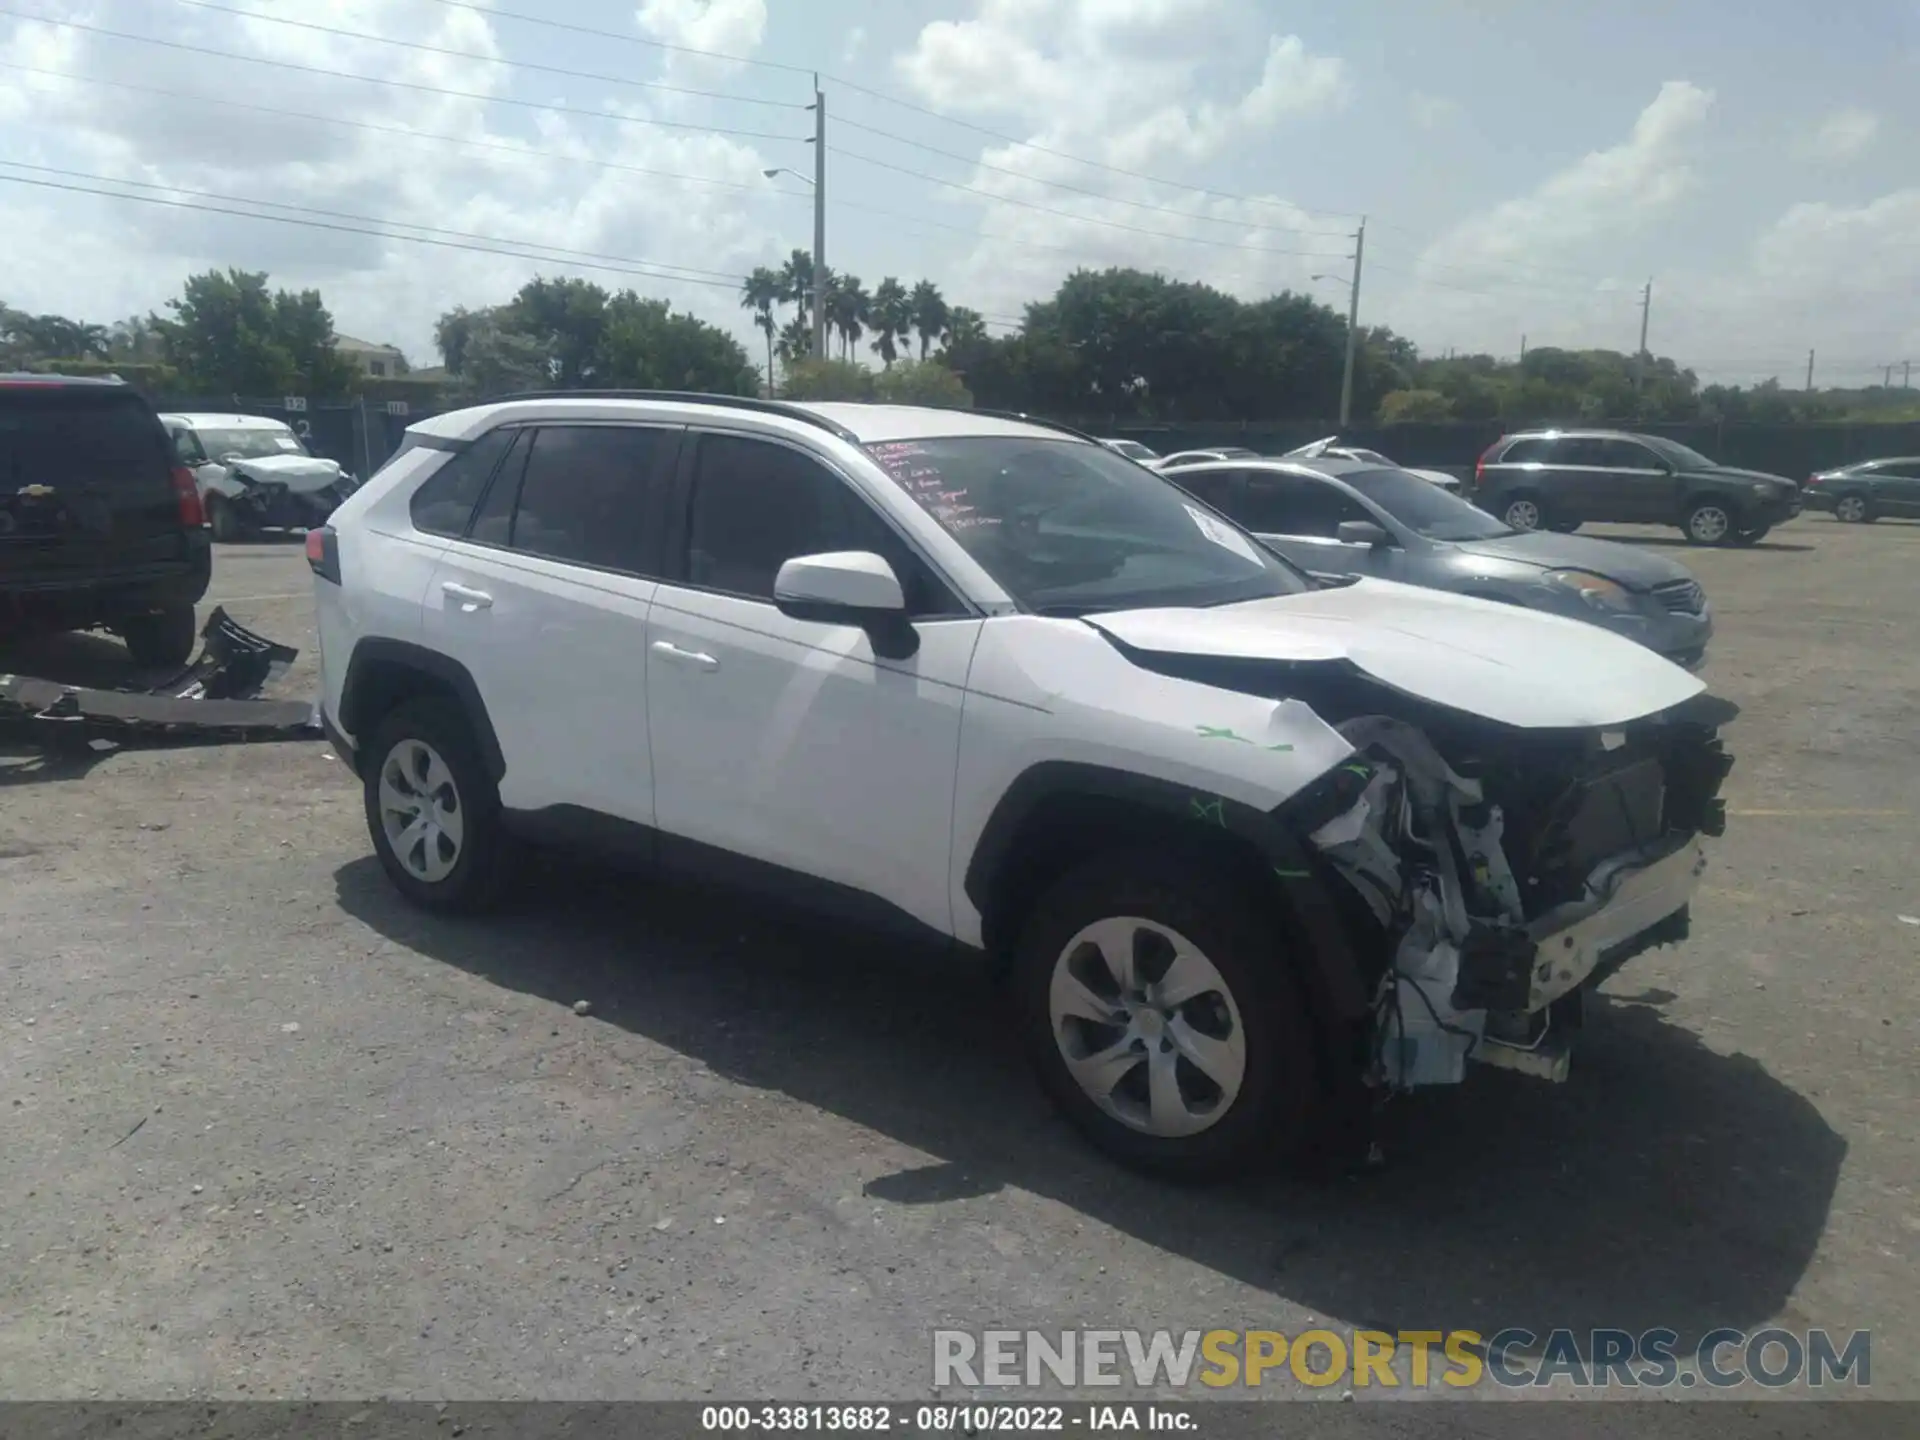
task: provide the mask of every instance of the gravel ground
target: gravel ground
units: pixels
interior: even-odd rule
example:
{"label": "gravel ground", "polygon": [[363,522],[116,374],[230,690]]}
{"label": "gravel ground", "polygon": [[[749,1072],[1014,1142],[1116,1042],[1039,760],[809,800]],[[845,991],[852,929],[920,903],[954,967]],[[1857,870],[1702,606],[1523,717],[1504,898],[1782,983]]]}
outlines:
{"label": "gravel ground", "polygon": [[[1732,728],[1731,818],[1685,947],[1643,956],[1612,982],[1563,1088],[1491,1073],[1393,1107],[1383,1168],[1360,1177],[1179,1191],[1113,1170],[1057,1123],[1012,1055],[1010,1018],[985,986],[766,907],[549,865],[533,902],[481,924],[432,921],[401,906],[370,857],[356,785],[319,742],[118,754],[75,770],[0,758],[0,1396],[557,1398],[926,1396],[932,1327],[1421,1328],[1872,1327],[1876,1395],[1920,1397],[1918,1106],[1920,674],[1912,641],[1920,526],[1847,527],[1809,516],[1754,551],[1686,551],[1720,615],[1709,678],[1745,711]],[[311,694],[313,636],[306,570],[295,543],[223,548],[210,601],[305,652],[285,691]],[[124,664],[117,644],[71,636],[0,657],[0,668],[100,679]],[[1660,545],[1672,532],[1605,532]]]}

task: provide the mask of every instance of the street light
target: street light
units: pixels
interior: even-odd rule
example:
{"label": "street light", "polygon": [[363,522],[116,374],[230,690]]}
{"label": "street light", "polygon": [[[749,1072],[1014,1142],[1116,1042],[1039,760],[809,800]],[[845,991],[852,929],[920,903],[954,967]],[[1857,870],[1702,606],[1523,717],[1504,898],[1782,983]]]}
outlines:
{"label": "street light", "polygon": [[763,177],[772,179],[784,174],[800,180],[812,187],[815,182],[808,177],[787,167],[777,167],[763,170]]}

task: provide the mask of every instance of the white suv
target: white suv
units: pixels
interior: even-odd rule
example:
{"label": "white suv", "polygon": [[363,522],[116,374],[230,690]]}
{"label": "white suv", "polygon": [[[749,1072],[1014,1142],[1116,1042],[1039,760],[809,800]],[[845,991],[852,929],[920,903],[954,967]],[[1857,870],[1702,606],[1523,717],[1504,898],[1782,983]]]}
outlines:
{"label": "white suv", "polygon": [[1317,585],[1168,481],[1069,430],[987,413],[660,394],[547,395],[496,402],[417,423],[397,456],[311,537],[328,733],[362,780],[372,843],[397,888],[424,907],[467,911],[498,897],[519,844],[554,841],[775,887],[991,959],[1049,1093],[1098,1145],[1127,1162],[1183,1175],[1222,1173],[1361,1126],[1313,1124],[1314,1116],[1365,1116],[1367,1094],[1460,1079],[1468,1058],[1560,1078],[1583,993],[1631,954],[1681,937],[1729,764],[1715,731],[1734,711],[1686,672],[1630,641],[1573,620],[1372,579]]}

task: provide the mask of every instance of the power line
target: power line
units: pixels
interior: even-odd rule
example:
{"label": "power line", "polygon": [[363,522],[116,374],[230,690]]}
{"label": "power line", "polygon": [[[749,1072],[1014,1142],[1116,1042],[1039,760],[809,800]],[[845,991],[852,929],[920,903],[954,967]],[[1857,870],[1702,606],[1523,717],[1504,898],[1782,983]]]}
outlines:
{"label": "power line", "polygon": [[543,159],[757,194],[775,194],[786,198],[791,192],[771,190],[764,185],[679,173],[498,142],[489,142],[330,115],[292,110],[126,82],[0,61],[0,68],[73,82],[305,121],[343,126],[417,141],[436,142],[501,153],[523,159]]}
{"label": "power line", "polygon": [[[1315,209],[1174,181],[1078,156],[943,113],[814,67],[766,60],[670,43],[639,35],[626,34],[464,0],[426,0],[446,7],[464,10],[490,18],[502,18],[601,39],[615,40],[670,52],[796,74],[818,75],[835,86],[1010,145],[1107,173],[1205,196],[1337,219],[1358,219],[1358,213]],[[1040,184],[1053,183],[1034,176],[1021,175]]]}
{"label": "power line", "polygon": [[408,49],[414,51],[607,84],[662,91],[682,95],[791,110],[807,109],[803,103],[760,98],[562,68],[533,61],[514,60],[385,36],[236,7],[211,0],[175,0],[190,7],[356,40]]}
{"label": "power line", "polygon": [[570,258],[613,261],[624,264],[652,266],[664,271],[683,271],[690,275],[725,279],[730,285],[741,278],[732,272],[685,266],[667,262],[576,250],[538,242],[491,236],[405,221],[202,190],[1,159],[0,164],[9,168],[194,197],[357,222],[412,230],[460,239],[549,251]]}
{"label": "power line", "polygon": [[647,125],[758,140],[797,143],[800,137],[719,127],[705,124],[646,118],[545,102],[456,90],[400,79],[368,76],[290,61],[242,54],[156,37],[139,35],[74,20],[49,18],[0,6],[0,15],[55,25],[124,40],[227,60],[268,66],[335,79],[345,79],[449,97],[608,120],[631,125]]}
{"label": "power line", "polygon": [[1078,222],[1184,243],[1264,254],[1325,259],[1343,258],[1334,252],[1292,250],[1255,246],[1153,230],[1058,209],[1003,195],[959,182],[949,180],[836,146],[828,146],[830,153],[923,180],[936,185],[979,196],[998,203],[1011,205]]}
{"label": "power line", "polygon": [[[632,275],[736,291],[744,277],[722,280],[709,280],[599,261],[558,259],[508,248],[509,241],[497,246],[417,235],[408,235],[286,215],[269,214],[148,195],[130,194],[55,181],[0,174],[0,182],[102,197],[172,208],[278,223],[297,227],[365,236],[546,263]],[[247,202],[266,205],[273,202]]]}
{"label": "power line", "polygon": [[1349,238],[1348,232],[1310,229],[1297,226],[1264,225],[1199,214],[1176,207],[1129,199],[1044,178],[948,150],[907,139],[892,131],[837,116],[836,125],[881,137],[945,158],[1032,183],[1115,204],[1219,224],[1234,224],[1257,230],[1298,233],[1303,235]]}

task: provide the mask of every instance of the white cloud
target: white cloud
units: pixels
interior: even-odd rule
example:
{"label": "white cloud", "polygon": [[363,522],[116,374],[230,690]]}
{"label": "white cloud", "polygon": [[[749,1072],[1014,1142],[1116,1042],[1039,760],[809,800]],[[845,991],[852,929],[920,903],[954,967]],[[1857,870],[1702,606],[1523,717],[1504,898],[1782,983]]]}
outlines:
{"label": "white cloud", "polygon": [[[973,303],[1005,311],[1051,288],[1071,267],[1129,264],[1195,277],[1250,295],[1304,282],[1304,273],[1345,246],[1340,238],[1303,241],[1299,231],[1326,232],[1328,225],[1273,195],[1231,200],[1180,190],[1060,158],[1069,154],[1142,175],[1183,175],[1239,146],[1267,143],[1284,127],[1332,112],[1348,100],[1352,80],[1342,59],[1314,53],[1300,37],[1275,31],[1260,0],[979,0],[970,18],[926,24],[895,68],[926,105],[1017,127],[1030,144],[989,147],[968,184],[995,197],[979,216],[983,237],[961,263],[952,288]],[[1319,260],[1271,252],[1324,249]]]}
{"label": "white cloud", "polygon": [[1417,126],[1425,131],[1437,129],[1458,119],[1463,113],[1463,108],[1457,100],[1415,90],[1408,97],[1409,113]]}
{"label": "white cloud", "polygon": [[1862,153],[1878,135],[1879,121],[1875,113],[1856,106],[1847,106],[1831,112],[1814,131],[1804,137],[1799,146],[1800,152],[1805,158],[1834,162],[1848,160]]}
{"label": "white cloud", "polygon": [[[58,77],[0,69],[0,122],[9,130],[8,159],[172,187],[309,208],[731,274],[771,258],[787,229],[759,174],[770,162],[750,141],[646,123],[668,114],[643,92],[515,73],[496,65],[169,6],[166,38],[315,67],[320,74],[201,57],[89,34],[54,23],[0,23],[0,60],[61,73]],[[5,184],[10,254],[0,300],[104,321],[162,305],[190,272],[229,265],[269,271],[276,285],[321,288],[342,332],[403,344],[418,364],[433,363],[432,322],[451,305],[497,303],[535,274],[583,274],[614,289],[630,285],[737,328],[737,300],[730,281],[714,288],[652,277]],[[397,0],[312,0],[252,8],[486,56],[500,54],[500,41],[484,14]],[[765,14],[758,0],[664,9],[655,1],[655,23],[664,28],[735,27],[720,39],[750,49]],[[119,30],[150,31],[153,11],[143,0],[41,0],[41,9]],[[490,103],[511,93],[632,117],[625,123]],[[466,92],[476,99],[363,83],[350,74]],[[609,165],[731,182],[742,190],[632,174]],[[248,105],[385,127],[377,130],[262,113]],[[153,94],[134,86],[225,100],[226,106]],[[306,219],[353,228],[359,221],[311,215]],[[451,135],[466,146],[408,138]]]}
{"label": "white cloud", "polygon": [[764,36],[767,16],[765,0],[643,0],[636,17],[640,28],[652,38],[669,44],[745,57],[758,47]]}
{"label": "white cloud", "polygon": [[867,37],[864,27],[855,24],[847,33],[841,51],[841,63],[851,65],[858,60],[864,48]]}

